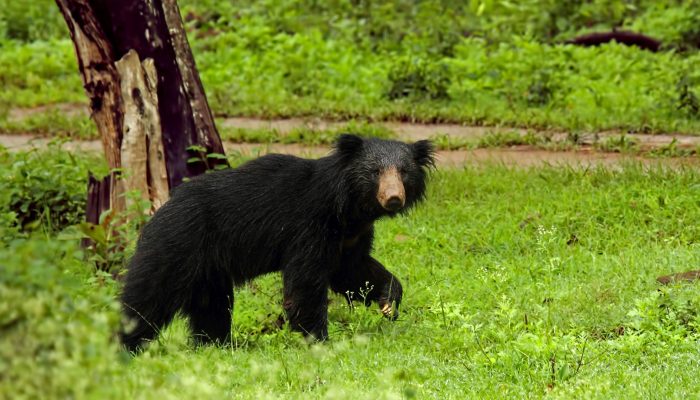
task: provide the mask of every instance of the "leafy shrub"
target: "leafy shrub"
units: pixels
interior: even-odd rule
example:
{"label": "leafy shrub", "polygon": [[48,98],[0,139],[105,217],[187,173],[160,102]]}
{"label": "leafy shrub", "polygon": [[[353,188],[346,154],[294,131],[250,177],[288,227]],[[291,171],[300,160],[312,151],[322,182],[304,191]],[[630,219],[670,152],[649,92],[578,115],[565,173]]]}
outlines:
{"label": "leafy shrub", "polygon": [[700,116],[700,102],[693,86],[694,86],[690,78],[685,74],[679,81],[677,85],[678,97],[678,109],[683,110],[691,117],[696,117]]}
{"label": "leafy shrub", "polygon": [[128,200],[128,208],[119,214],[113,214],[111,210],[104,211],[96,224],[84,222],[63,231],[62,235],[66,237],[84,239],[86,257],[90,264],[94,265],[96,271],[104,272],[116,277],[127,267],[127,255],[131,252],[137,241],[139,233],[144,224],[151,218],[148,212],[151,208],[150,202],[143,199],[138,191],[124,193]]}
{"label": "leafy shrub", "polygon": [[663,288],[651,293],[646,297],[636,301],[635,306],[628,314],[629,321],[628,326],[638,333],[646,332],[655,335],[659,335],[665,339],[674,341],[689,337],[700,335],[700,294],[695,286],[690,286],[681,284]]}
{"label": "leafy shrub", "polygon": [[528,87],[526,94],[526,101],[529,106],[544,106],[549,102],[553,94],[556,89],[552,85],[550,77],[548,73],[539,72],[535,73],[531,83]]}
{"label": "leafy shrub", "polygon": [[[593,1],[571,0],[529,0],[525,1],[477,0],[468,4],[438,0],[395,0],[386,2],[367,0],[337,0],[320,2],[316,0],[245,0],[233,2],[210,0],[183,0],[179,2],[188,27],[200,36],[211,36],[239,29],[248,18],[264,20],[271,32],[294,35],[316,30],[326,39],[346,40],[372,51],[392,51],[407,49],[439,55],[450,55],[452,47],[464,36],[479,36],[494,41],[510,41],[513,36],[524,36],[548,43],[564,38],[569,38],[582,31],[622,27],[648,33],[676,47],[696,48],[698,31],[696,20],[700,3],[696,0],[664,2],[645,0],[621,0]],[[67,37],[65,23],[55,3],[49,0],[23,2],[0,0],[0,37],[27,41]]]}
{"label": "leafy shrub", "polygon": [[96,128],[93,121],[86,115],[79,115],[75,116],[60,110],[52,109],[43,112],[39,112],[20,119],[16,119],[12,120],[0,117],[0,133],[11,134],[20,134],[24,135],[29,134],[41,136],[60,137],[69,137],[79,139],[94,139],[98,137]]}
{"label": "leafy shrub", "polygon": [[31,41],[58,37],[67,35],[68,31],[62,16],[55,2],[51,0],[38,0],[26,1],[0,0],[0,38],[5,38],[23,41]]}
{"label": "leafy shrub", "polygon": [[681,51],[691,51],[700,48],[700,27],[698,23],[700,16],[700,1],[692,0],[672,4],[674,2],[650,2],[650,6],[643,11],[637,18],[625,22],[629,29],[641,32],[662,39],[664,47],[677,49]]}
{"label": "leafy shrub", "polygon": [[19,236],[20,234],[18,225],[16,219],[16,214],[10,211],[0,212],[0,243],[6,243]]}
{"label": "leafy shrub", "polygon": [[86,102],[85,96],[77,66],[77,62],[72,43],[65,34],[62,40],[37,41],[29,43],[23,43],[12,41],[0,41],[0,84],[4,89],[0,94],[0,104],[8,103],[16,107],[28,107],[42,104],[62,102]]}
{"label": "leafy shrub", "polygon": [[449,70],[446,64],[434,62],[419,58],[407,57],[398,60],[390,69],[388,77],[390,85],[386,93],[386,97],[391,100],[395,100],[403,98],[426,99],[437,100],[449,98],[448,91],[450,80]]}
{"label": "leafy shrub", "polygon": [[[268,117],[321,116],[337,118],[406,119],[425,122],[440,121],[583,130],[616,129],[649,132],[697,132],[700,126],[693,103],[698,91],[696,65],[699,57],[697,51],[652,53],[615,44],[586,48],[557,44],[580,33],[616,27],[639,30],[669,43],[692,42],[696,31],[697,0],[660,3],[648,0],[582,1],[578,0],[472,1],[468,5],[440,0],[399,0],[388,2],[357,0],[276,0],[225,2],[183,0],[183,14],[187,17],[191,43],[212,108],[219,115],[251,115]],[[0,93],[0,108],[84,100],[71,41],[50,39],[29,44],[0,40],[0,81],[8,89]],[[71,134],[90,135],[80,124],[50,118],[18,124],[1,123],[7,131],[22,130],[54,132],[68,129]],[[41,5],[56,7],[42,0]]]}
{"label": "leafy shrub", "polygon": [[123,368],[114,338],[119,318],[118,305],[115,299],[116,288],[111,278],[103,275],[94,276],[84,263],[76,242],[33,239],[29,241],[20,240],[12,242],[5,248],[0,248],[0,291],[3,297],[0,306],[0,393],[16,398],[103,398],[108,392],[112,398],[120,390],[116,381]]}
{"label": "leafy shrub", "polygon": [[538,120],[553,122],[561,121],[570,129],[627,128],[637,130],[657,130],[660,122],[664,121],[665,130],[692,129],[684,110],[679,110],[677,85],[683,75],[689,75],[688,84],[697,79],[691,67],[698,59],[697,55],[681,58],[672,53],[655,54],[616,44],[605,45],[597,48],[583,48],[571,46],[550,46],[526,40],[517,40],[512,45],[506,44],[492,46],[480,39],[467,39],[457,46],[454,58],[449,60],[452,73],[451,97],[473,106],[472,113],[481,108],[489,116],[501,115],[497,120],[510,119],[529,125]]}
{"label": "leafy shrub", "polygon": [[43,227],[50,231],[55,231],[80,222],[84,216],[88,170],[95,167],[96,158],[75,155],[62,149],[60,143],[56,142],[45,151],[31,150],[12,154],[6,151],[0,152],[0,211],[4,213],[14,213],[16,220],[16,224],[25,231]]}

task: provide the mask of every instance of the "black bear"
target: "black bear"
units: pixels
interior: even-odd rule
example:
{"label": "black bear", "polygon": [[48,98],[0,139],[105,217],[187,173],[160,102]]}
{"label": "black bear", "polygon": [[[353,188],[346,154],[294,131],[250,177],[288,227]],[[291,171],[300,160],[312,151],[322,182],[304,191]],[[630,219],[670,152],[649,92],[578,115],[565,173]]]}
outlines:
{"label": "black bear", "polygon": [[283,306],[291,328],[320,341],[327,338],[327,313],[328,289],[344,295],[370,290],[363,300],[368,304],[375,300],[386,317],[396,318],[402,297],[402,287],[397,279],[370,255],[374,233],[373,224],[380,217],[399,214],[424,198],[427,170],[434,165],[434,152],[431,142],[424,140],[409,144],[396,141],[363,138],[345,133],[339,137],[331,155],[315,160],[276,154],[264,156],[236,168],[202,175],[177,187],[170,198],[144,227],[129,265],[121,298],[127,322],[120,338],[127,349],[134,351],[153,338],[180,311],[187,317],[196,343],[223,342],[229,339],[234,286],[266,273],[281,271],[283,279]]}

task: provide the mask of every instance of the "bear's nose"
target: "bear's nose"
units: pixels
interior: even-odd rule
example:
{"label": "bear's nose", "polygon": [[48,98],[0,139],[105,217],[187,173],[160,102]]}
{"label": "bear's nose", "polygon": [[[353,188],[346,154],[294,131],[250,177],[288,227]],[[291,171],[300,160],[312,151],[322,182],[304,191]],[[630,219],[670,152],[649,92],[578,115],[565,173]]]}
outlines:
{"label": "bear's nose", "polygon": [[386,202],[384,206],[384,208],[388,210],[388,211],[395,212],[399,210],[403,207],[403,202],[401,198],[397,196],[394,196],[389,198]]}
{"label": "bear's nose", "polygon": [[401,180],[401,175],[395,166],[383,171],[379,177],[379,189],[377,192],[377,200],[379,203],[385,210],[393,212],[400,210],[406,202],[406,191]]}
{"label": "bear's nose", "polygon": [[406,197],[404,188],[401,177],[396,167],[392,167],[383,171],[379,178],[379,185],[377,195],[377,200],[382,207],[388,211],[393,212],[400,210],[404,206]]}

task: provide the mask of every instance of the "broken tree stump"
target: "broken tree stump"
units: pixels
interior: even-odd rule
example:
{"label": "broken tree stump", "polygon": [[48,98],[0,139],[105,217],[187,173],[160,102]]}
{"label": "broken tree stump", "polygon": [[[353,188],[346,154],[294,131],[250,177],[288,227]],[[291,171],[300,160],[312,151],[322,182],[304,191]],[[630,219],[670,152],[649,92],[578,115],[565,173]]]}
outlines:
{"label": "broken tree stump", "polygon": [[[97,185],[94,181],[90,185],[87,215],[99,215],[107,209],[118,213],[126,209],[125,191],[140,190],[142,198],[151,200],[155,211],[167,198],[167,193],[186,178],[198,175],[211,168],[229,164],[223,157],[212,157],[204,162],[187,162],[194,157],[201,157],[201,148],[205,155],[224,152],[186,37],[178,7],[174,0],[124,0],[120,1],[96,0],[55,0],[67,23],[73,41],[85,90],[90,100],[91,115],[99,131],[108,165],[114,171],[120,171],[120,179],[112,180],[111,185]],[[109,190],[109,203],[101,201],[106,197],[102,190]]]}

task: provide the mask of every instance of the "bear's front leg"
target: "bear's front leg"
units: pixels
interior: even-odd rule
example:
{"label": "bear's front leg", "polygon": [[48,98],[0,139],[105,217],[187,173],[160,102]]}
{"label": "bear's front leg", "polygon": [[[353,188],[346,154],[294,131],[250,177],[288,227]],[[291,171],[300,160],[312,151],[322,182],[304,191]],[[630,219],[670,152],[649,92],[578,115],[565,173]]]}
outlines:
{"label": "bear's front leg", "polygon": [[289,322],[291,329],[303,333],[305,337],[310,337],[316,340],[323,341],[327,339],[328,335],[327,327],[328,323],[327,317],[328,297],[328,282],[319,271],[313,269],[288,267],[283,271],[284,295],[284,301],[283,306]]}
{"label": "bear's front leg", "polygon": [[379,262],[370,256],[366,255],[361,257],[357,262],[346,262],[330,279],[331,288],[334,292],[345,295],[349,301],[364,301],[367,306],[373,301],[377,302],[383,315],[388,318],[394,320],[398,318],[399,308],[402,298],[402,286],[398,279]]}

